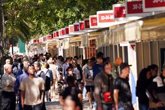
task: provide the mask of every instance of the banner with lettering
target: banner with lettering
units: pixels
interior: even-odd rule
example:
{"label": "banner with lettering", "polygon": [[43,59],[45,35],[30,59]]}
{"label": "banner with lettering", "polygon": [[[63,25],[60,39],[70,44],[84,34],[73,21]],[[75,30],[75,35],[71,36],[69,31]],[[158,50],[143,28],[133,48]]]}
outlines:
{"label": "banner with lettering", "polygon": [[126,9],[124,4],[114,4],[113,7],[114,14],[114,18],[117,19],[125,18],[126,16]]}
{"label": "banner with lettering", "polygon": [[143,6],[144,12],[148,12],[159,11],[165,11],[165,0],[143,0]]}
{"label": "banner with lettering", "polygon": [[98,11],[97,14],[97,19],[98,27],[102,27],[102,28],[111,26],[115,23],[113,10],[108,10],[104,11]]}
{"label": "banner with lettering", "polygon": [[91,15],[89,18],[90,29],[91,28],[98,28],[97,17],[97,15]]}
{"label": "banner with lettering", "polygon": [[142,14],[143,12],[142,1],[129,1],[127,2],[126,3],[126,11],[127,15],[136,15],[134,14],[138,15],[136,14]]}

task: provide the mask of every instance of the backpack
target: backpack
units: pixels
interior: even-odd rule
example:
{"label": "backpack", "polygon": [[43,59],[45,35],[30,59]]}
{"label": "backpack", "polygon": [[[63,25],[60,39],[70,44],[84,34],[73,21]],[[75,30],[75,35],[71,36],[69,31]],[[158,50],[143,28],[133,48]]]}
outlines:
{"label": "backpack", "polygon": [[51,82],[51,78],[48,76],[46,75],[50,72],[49,71],[48,69],[46,73],[45,76],[46,74],[45,85],[45,91],[46,91],[50,90]]}

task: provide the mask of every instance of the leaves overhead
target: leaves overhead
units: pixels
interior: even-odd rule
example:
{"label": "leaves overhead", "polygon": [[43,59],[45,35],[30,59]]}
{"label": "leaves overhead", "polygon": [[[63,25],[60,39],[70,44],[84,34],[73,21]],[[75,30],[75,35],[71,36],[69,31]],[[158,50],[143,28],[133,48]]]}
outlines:
{"label": "leaves overhead", "polygon": [[46,34],[51,33],[56,30],[74,23],[89,17],[89,15],[93,15],[97,13],[95,12],[99,10],[104,10],[111,9],[112,5],[113,4],[117,2],[117,0],[7,0],[7,2],[5,2],[3,6],[5,14],[5,23],[6,33],[7,37],[11,37],[20,38],[25,41],[27,41],[32,38],[36,38]]}

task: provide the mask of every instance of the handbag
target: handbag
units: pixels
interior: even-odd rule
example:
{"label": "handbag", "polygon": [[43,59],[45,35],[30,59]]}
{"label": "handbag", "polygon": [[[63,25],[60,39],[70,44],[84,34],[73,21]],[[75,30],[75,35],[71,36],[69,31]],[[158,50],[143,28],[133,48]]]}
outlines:
{"label": "handbag", "polygon": [[103,94],[103,98],[104,102],[108,103],[112,103],[113,99],[112,101],[112,93],[110,92],[104,92]]}
{"label": "handbag", "polygon": [[113,101],[113,95],[111,91],[110,90],[110,85],[111,87],[110,82],[111,76],[108,76],[108,91],[103,93],[103,99],[105,103],[112,103]]}

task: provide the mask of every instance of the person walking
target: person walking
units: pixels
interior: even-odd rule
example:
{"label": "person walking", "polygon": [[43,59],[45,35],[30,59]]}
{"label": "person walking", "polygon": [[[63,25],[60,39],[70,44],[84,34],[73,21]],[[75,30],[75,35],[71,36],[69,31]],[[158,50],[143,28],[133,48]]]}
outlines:
{"label": "person walking", "polygon": [[94,64],[93,69],[94,79],[95,77],[95,76],[103,71],[103,53],[102,52],[98,52],[96,56],[96,64]]}
{"label": "person walking", "polygon": [[52,58],[49,58],[48,62],[47,62],[49,65],[49,70],[53,71],[52,72],[53,77],[53,81],[50,89],[51,93],[50,91],[52,100],[56,100],[56,86],[58,71],[58,66],[57,66]]}
{"label": "person walking", "polygon": [[162,71],[163,72],[159,75],[158,73],[157,76],[154,78],[153,78],[152,82],[149,88],[150,102],[151,100],[150,108],[158,110],[164,110],[165,108],[165,66],[163,66]]}
{"label": "person walking", "polygon": [[21,103],[23,110],[42,110],[43,105],[44,91],[45,88],[44,81],[43,79],[39,77],[35,77],[35,72],[34,65],[29,65],[28,70],[29,77],[28,77],[22,81],[20,85],[21,97]]}
{"label": "person walking", "polygon": [[149,98],[147,96],[146,92],[148,89],[148,88],[152,81],[152,76],[151,72],[149,68],[146,68],[142,69],[139,75],[138,82],[137,80],[136,94],[138,98],[139,106],[139,110],[148,110],[149,108]]}
{"label": "person walking", "polygon": [[51,101],[51,97],[50,90],[51,86],[53,83],[53,74],[51,70],[49,68],[49,64],[47,63],[46,62],[45,67],[43,70],[46,77],[45,82],[45,94],[46,98],[45,96],[46,100],[47,101],[49,101],[47,102]]}
{"label": "person walking", "polygon": [[1,81],[2,79],[2,102],[1,109],[4,110],[15,110],[16,105],[15,101],[16,103],[16,96],[14,90],[14,86],[16,79],[14,76],[14,74],[12,72],[12,65],[8,64],[5,64],[5,68],[4,69],[5,73],[3,75]]}
{"label": "person walking", "polygon": [[75,82],[75,77],[71,76],[68,76],[66,80],[67,84],[67,86],[61,93],[59,99],[61,105],[64,106],[64,102],[68,95],[72,94],[79,98],[79,100],[82,104],[82,92],[81,91],[77,86]]}
{"label": "person walking", "polygon": [[112,71],[112,67],[111,63],[107,62],[103,65],[103,72],[100,73],[96,75],[95,79],[94,80],[95,89],[94,91],[94,95],[97,106],[96,110],[112,110],[113,98],[113,78],[111,73]]}
{"label": "person walking", "polygon": [[38,77],[42,77],[44,81],[46,78],[46,76],[43,70],[41,70],[41,64],[40,63],[36,61],[35,63],[34,61],[34,66],[36,74],[34,74]]}
{"label": "person walking", "polygon": [[67,68],[70,66],[70,62],[71,58],[69,57],[67,57],[65,61],[65,62],[62,67],[63,71],[63,74],[64,78],[67,72]]}
{"label": "person walking", "polygon": [[[37,61],[35,63],[34,61],[35,75],[36,77],[40,77],[43,78],[43,79],[45,82],[46,83],[46,77],[47,79],[46,74],[42,69],[41,71],[41,63]],[[48,91],[47,89],[45,92],[44,90],[44,94],[43,98],[44,96],[43,101],[42,110],[46,110],[45,102],[44,98],[45,100],[45,95],[47,90]],[[50,83],[49,85],[49,90],[50,88]],[[46,87],[46,86],[45,84],[45,89]]]}
{"label": "person walking", "polygon": [[120,66],[120,74],[118,78],[117,77],[114,83],[114,95],[115,109],[118,110],[133,110],[132,99],[132,97],[130,87],[128,80],[129,75],[130,71],[130,66],[132,66],[127,64],[129,63],[122,63]]}
{"label": "person walking", "polygon": [[93,67],[93,63],[91,59],[89,60],[88,61],[87,65],[83,70],[83,80],[87,91],[88,101],[89,99],[89,103],[91,110],[93,107],[93,103],[92,105],[93,101],[93,97],[94,87],[94,83],[93,70],[92,71]]}
{"label": "person walking", "polygon": [[16,95],[18,96],[19,106],[19,110],[22,110],[21,102],[21,98],[19,89],[20,85],[21,82],[28,77],[28,72],[27,72],[29,64],[29,60],[26,58],[24,58],[23,61],[23,68],[21,68],[18,72],[18,74],[16,78],[15,87],[14,87]]}
{"label": "person walking", "polygon": [[11,60],[9,58],[5,60],[4,69],[4,74],[5,72],[5,67],[9,64],[11,64]]}

